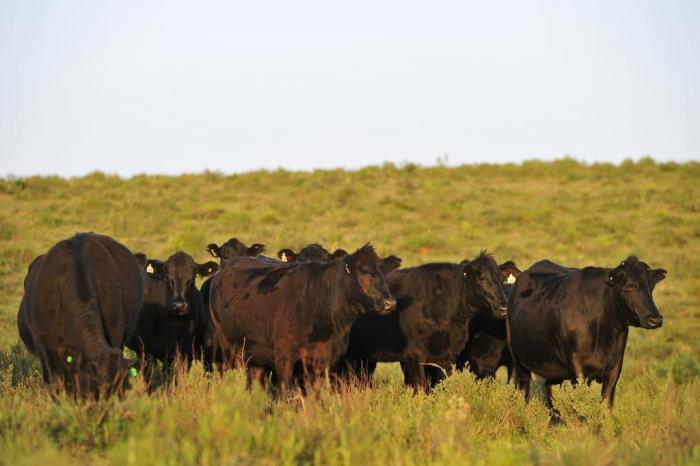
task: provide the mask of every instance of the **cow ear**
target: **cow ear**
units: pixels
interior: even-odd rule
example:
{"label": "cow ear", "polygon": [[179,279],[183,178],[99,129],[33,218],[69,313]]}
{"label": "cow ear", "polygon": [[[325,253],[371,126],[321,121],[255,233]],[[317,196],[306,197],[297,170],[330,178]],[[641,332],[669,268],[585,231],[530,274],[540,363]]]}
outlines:
{"label": "cow ear", "polygon": [[219,246],[214,243],[212,243],[207,246],[207,251],[214,257],[220,258],[221,256],[221,251],[219,247]]}
{"label": "cow ear", "polygon": [[211,275],[219,270],[219,265],[215,262],[209,261],[202,264],[197,264],[197,272],[200,276],[205,277]]}
{"label": "cow ear", "polygon": [[298,256],[295,252],[290,249],[286,248],[279,251],[278,250],[277,256],[284,262],[295,262]]}
{"label": "cow ear", "polygon": [[154,275],[161,275],[163,271],[163,262],[155,259],[148,259],[146,262],[145,269],[147,273]]}
{"label": "cow ear", "polygon": [[265,251],[265,244],[255,243],[248,248],[248,256],[253,257],[258,255]]}
{"label": "cow ear", "polygon": [[519,270],[514,262],[510,260],[498,266],[500,271],[504,278],[509,278],[512,274],[516,279],[520,275],[521,271]]}
{"label": "cow ear", "polygon": [[69,367],[73,367],[78,368],[81,366],[82,359],[82,352],[76,347],[70,344],[64,344],[59,344],[57,348],[57,352],[63,363]]}
{"label": "cow ear", "polygon": [[147,261],[147,257],[145,254],[138,252],[140,253],[135,253],[134,256],[138,264],[141,269],[145,268]]}
{"label": "cow ear", "polygon": [[387,273],[397,269],[401,266],[402,259],[397,257],[393,255],[391,255],[381,260],[385,269],[385,273]]}
{"label": "cow ear", "polygon": [[346,251],[342,249],[336,249],[336,251],[332,253],[331,258],[331,259],[335,259],[344,257],[348,255],[347,251]]}
{"label": "cow ear", "polygon": [[667,270],[663,269],[653,269],[648,271],[649,275],[649,276],[652,281],[655,285],[666,278]]}
{"label": "cow ear", "polygon": [[465,259],[459,264],[462,265],[462,277],[466,279],[469,275],[470,267],[469,267],[471,262],[467,259]]}

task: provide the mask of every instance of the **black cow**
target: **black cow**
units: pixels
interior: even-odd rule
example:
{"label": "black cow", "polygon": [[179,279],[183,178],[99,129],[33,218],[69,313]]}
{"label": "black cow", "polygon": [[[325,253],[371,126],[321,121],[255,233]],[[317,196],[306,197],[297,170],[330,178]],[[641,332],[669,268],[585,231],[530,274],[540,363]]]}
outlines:
{"label": "black cow", "polygon": [[212,278],[210,304],[216,332],[230,362],[238,356],[250,366],[275,370],[282,392],[289,386],[295,364],[300,361],[313,386],[346,349],[349,329],[356,318],[367,310],[385,314],[394,310],[395,302],[387,287],[384,276],[387,268],[397,265],[396,258],[381,260],[370,245],[365,245],[354,253],[329,262],[287,263],[274,264],[247,258],[238,258]]}
{"label": "black cow", "polygon": [[[506,324],[505,319],[495,319],[490,315],[482,313],[476,313],[470,322],[469,327],[469,338],[465,347],[456,360],[456,369],[463,370],[466,366],[472,374],[479,380],[485,378],[494,378],[497,371],[502,366],[506,366],[509,382],[512,374],[512,359],[507,345]],[[503,285],[504,292],[507,300],[514,287],[515,281],[521,272],[513,261],[508,261],[498,266],[504,278]]]}
{"label": "black cow", "polygon": [[234,259],[240,257],[254,257],[260,255],[265,249],[265,245],[258,243],[253,244],[249,247],[236,238],[231,238],[220,246],[214,243],[212,243],[207,246],[207,250],[212,256],[220,259],[221,268],[225,267]]}
{"label": "black cow", "polygon": [[391,272],[387,277],[390,290],[397,300],[397,311],[387,316],[364,315],[351,328],[349,346],[344,362],[357,372],[360,379],[370,379],[377,362],[401,362],[406,384],[428,391],[448,374],[468,339],[468,323],[476,313],[487,313],[497,318],[504,318],[506,311],[506,301],[502,285],[503,278],[493,257],[483,251],[474,260],[461,263],[432,263]]}
{"label": "black cow", "polygon": [[[265,251],[265,244],[255,243],[249,247],[236,238],[231,238],[220,246],[214,243],[208,245],[207,250],[212,256],[220,259],[220,269],[222,269],[235,259],[241,257],[257,257],[262,258],[261,254]],[[218,340],[213,326],[209,325],[206,331],[205,338],[205,348],[213,348],[212,361],[219,363],[223,362],[221,351],[218,344]],[[210,288],[212,277],[208,277],[203,283],[200,290],[204,303],[204,308],[211,316],[209,302]],[[266,258],[264,259],[271,261],[274,259]],[[212,317],[209,317],[210,322]]]}
{"label": "black cow", "polygon": [[293,250],[286,248],[278,251],[277,255],[283,262],[309,262],[318,261],[323,262],[346,256],[348,253],[342,249],[336,249],[336,252],[331,253],[319,244],[315,243],[306,246],[297,254]]}
{"label": "black cow", "polygon": [[216,272],[220,266],[213,261],[197,264],[190,255],[180,251],[174,254],[164,262],[153,259],[142,259],[146,264],[144,272],[145,289],[143,306],[140,316],[137,331],[126,345],[141,355],[151,355],[169,365],[178,352],[189,362],[195,357],[202,357],[206,365],[211,362],[212,352],[211,343],[205,346],[205,334],[209,327],[210,317],[200,293],[195,286],[196,275],[206,277]]}
{"label": "black cow", "polygon": [[18,325],[21,338],[29,350],[39,358],[44,381],[48,384],[63,385],[68,391],[87,396],[97,397],[125,387],[130,370],[122,356],[124,344],[135,332],[143,298],[143,281],[140,264],[127,248],[109,237],[92,233],[81,233],[55,244],[45,255],[34,260],[25,279],[24,293],[18,315]]}
{"label": "black cow", "polygon": [[634,326],[650,329],[661,328],[663,320],[652,298],[652,292],[656,284],[665,278],[667,271],[663,269],[653,269],[632,255],[615,268],[587,267],[582,269],[568,268],[545,260],[537,263],[519,276],[510,299],[507,321],[509,328],[509,344],[514,361],[516,386],[524,391],[528,399],[531,371],[544,378],[547,391],[547,403],[555,419],[558,415],[552,404],[551,386],[566,380],[577,381],[585,378],[602,383],[602,395],[612,409],[616,384],[620,375],[629,327]]}

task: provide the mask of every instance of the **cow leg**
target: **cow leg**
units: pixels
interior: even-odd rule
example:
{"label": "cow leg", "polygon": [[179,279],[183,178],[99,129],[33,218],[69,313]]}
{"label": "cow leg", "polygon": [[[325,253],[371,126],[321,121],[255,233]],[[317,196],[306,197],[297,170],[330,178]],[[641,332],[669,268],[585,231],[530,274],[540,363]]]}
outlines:
{"label": "cow leg", "polygon": [[406,364],[402,361],[401,360],[400,365],[400,366],[404,376],[404,384],[407,385],[412,385],[412,379]]}
{"label": "cow leg", "polygon": [[302,361],[303,369],[303,376],[305,392],[309,389],[315,392],[319,392],[324,382],[327,365],[324,360],[316,355],[313,355],[307,358]]}
{"label": "cow leg", "polygon": [[368,359],[358,359],[356,360],[348,361],[346,366],[347,368],[347,374],[346,381],[354,380],[355,383],[360,386],[371,386],[372,375],[376,369],[376,362],[371,361]]}
{"label": "cow leg", "polygon": [[529,402],[530,394],[531,372],[519,363],[514,351],[511,340],[510,316],[506,318],[506,325],[507,347],[510,354],[513,366],[514,380],[516,389],[522,390],[525,396],[525,400]]}
{"label": "cow leg", "polygon": [[363,362],[362,377],[363,383],[369,386],[371,386],[373,375],[376,370],[377,362],[367,360]]}
{"label": "cow leg", "polygon": [[607,400],[609,409],[612,411],[614,400],[616,385],[619,379],[621,373],[622,363],[622,356],[619,361],[610,371],[607,375],[607,377],[602,379],[602,384],[601,395],[603,400]]}
{"label": "cow leg", "polygon": [[285,352],[276,354],[274,362],[275,370],[279,384],[281,394],[286,394],[288,391],[292,380],[294,361],[290,353]]}
{"label": "cow leg", "polygon": [[264,384],[265,376],[265,369],[261,367],[256,367],[249,364],[246,368],[246,388],[251,389],[255,383]]}
{"label": "cow leg", "polygon": [[546,395],[547,400],[546,404],[550,412],[550,418],[551,416],[550,423],[553,424],[557,424],[561,423],[561,413],[553,406],[552,389],[552,385],[555,385],[551,381],[547,380],[545,381]]}
{"label": "cow leg", "polygon": [[52,382],[51,381],[50,371],[46,363],[43,359],[40,359],[40,363],[42,375],[43,382],[48,385]]}
{"label": "cow leg", "polygon": [[404,364],[401,365],[404,370],[404,379],[406,384],[413,387],[414,391],[423,390],[427,393],[429,390],[426,379],[424,367],[418,357],[414,355],[409,355],[404,358]]}
{"label": "cow leg", "polygon": [[514,381],[516,388],[524,392],[525,400],[529,402],[530,395],[531,372],[520,364],[515,359],[513,364],[514,374]]}

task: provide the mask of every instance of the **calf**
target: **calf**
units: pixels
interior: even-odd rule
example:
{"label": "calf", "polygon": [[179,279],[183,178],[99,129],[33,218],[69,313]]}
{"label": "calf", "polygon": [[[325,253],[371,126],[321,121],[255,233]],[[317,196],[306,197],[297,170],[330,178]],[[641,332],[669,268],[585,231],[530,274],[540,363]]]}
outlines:
{"label": "calf", "polygon": [[146,260],[144,255],[143,260],[146,264],[144,275],[145,287],[144,300],[136,332],[126,345],[141,355],[150,355],[163,361],[166,366],[170,364],[178,352],[189,362],[196,356],[202,357],[206,365],[210,365],[213,348],[205,344],[205,336],[210,318],[201,295],[195,284],[195,276],[207,277],[218,270],[219,265],[211,261],[201,264],[196,263],[191,256],[183,252],[178,252],[163,262],[153,259]]}
{"label": "calf", "polygon": [[486,313],[501,319],[505,318],[506,302],[502,285],[503,278],[493,257],[483,252],[473,260],[460,263],[432,263],[396,271],[389,274],[387,280],[391,293],[397,298],[397,311],[387,316],[365,315],[358,319],[351,329],[346,362],[353,368],[360,371],[360,378],[370,377],[378,362],[401,361],[406,384],[428,391],[448,374],[467,341],[469,322],[476,313]]}
{"label": "calf", "polygon": [[39,358],[44,383],[64,386],[68,391],[87,396],[98,397],[124,387],[128,379],[129,369],[122,356],[124,344],[135,332],[143,298],[143,280],[140,266],[133,254],[124,246],[111,238],[93,233],[81,233],[55,244],[45,255],[34,260],[25,279],[24,292],[18,315],[19,335],[29,350]]}
{"label": "calf", "polygon": [[277,256],[284,262],[308,262],[319,261],[323,262],[346,256],[347,252],[342,249],[337,249],[335,252],[331,253],[320,245],[316,243],[305,246],[297,255],[293,250],[286,248],[278,251]]}
{"label": "calf", "polygon": [[509,344],[514,363],[516,386],[524,391],[528,399],[531,371],[544,378],[547,391],[547,404],[555,418],[559,416],[552,403],[551,385],[567,380],[576,381],[584,378],[602,383],[602,396],[612,409],[616,384],[620,375],[629,327],[634,326],[650,329],[662,327],[663,319],[652,299],[652,292],[656,284],[665,278],[666,269],[653,269],[632,255],[615,268],[587,267],[582,269],[568,268],[545,260],[537,263],[519,276],[510,299],[508,316]]}
{"label": "calf", "polygon": [[358,316],[367,311],[385,314],[394,310],[395,302],[388,289],[384,277],[386,269],[396,263],[395,258],[385,261],[379,258],[369,244],[354,253],[329,262],[285,263],[274,264],[247,258],[237,258],[212,279],[210,305],[216,330],[229,361],[238,356],[250,366],[274,370],[283,391],[289,386],[295,363],[300,362],[313,385],[346,350],[348,330]]}
{"label": "calf", "polygon": [[[494,378],[497,370],[502,366],[506,366],[509,382],[512,374],[512,359],[507,345],[506,328],[506,323],[504,319],[496,319],[487,314],[476,313],[470,322],[469,327],[469,336],[466,346],[458,356],[456,362],[457,369],[462,370],[466,367],[473,373],[478,380],[485,378]],[[498,266],[504,278],[503,287],[507,300],[510,296],[517,278],[521,272],[513,261],[508,261]]]}

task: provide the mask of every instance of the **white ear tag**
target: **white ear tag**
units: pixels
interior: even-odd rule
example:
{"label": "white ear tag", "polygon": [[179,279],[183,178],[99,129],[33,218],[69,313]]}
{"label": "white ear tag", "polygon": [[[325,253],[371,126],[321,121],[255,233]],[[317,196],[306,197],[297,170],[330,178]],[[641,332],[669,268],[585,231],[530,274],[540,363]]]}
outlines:
{"label": "white ear tag", "polygon": [[149,263],[146,268],[146,272],[152,274],[154,273],[154,269],[152,265]]}
{"label": "white ear tag", "polygon": [[349,266],[346,262],[345,266],[345,270],[348,275],[352,274],[351,273],[351,271]]}
{"label": "white ear tag", "polygon": [[511,285],[515,283],[516,282],[516,278],[511,272],[508,277],[506,281],[506,284]]}
{"label": "white ear tag", "polygon": [[287,258],[286,253],[283,252],[281,256],[281,261],[283,262],[287,262]]}

